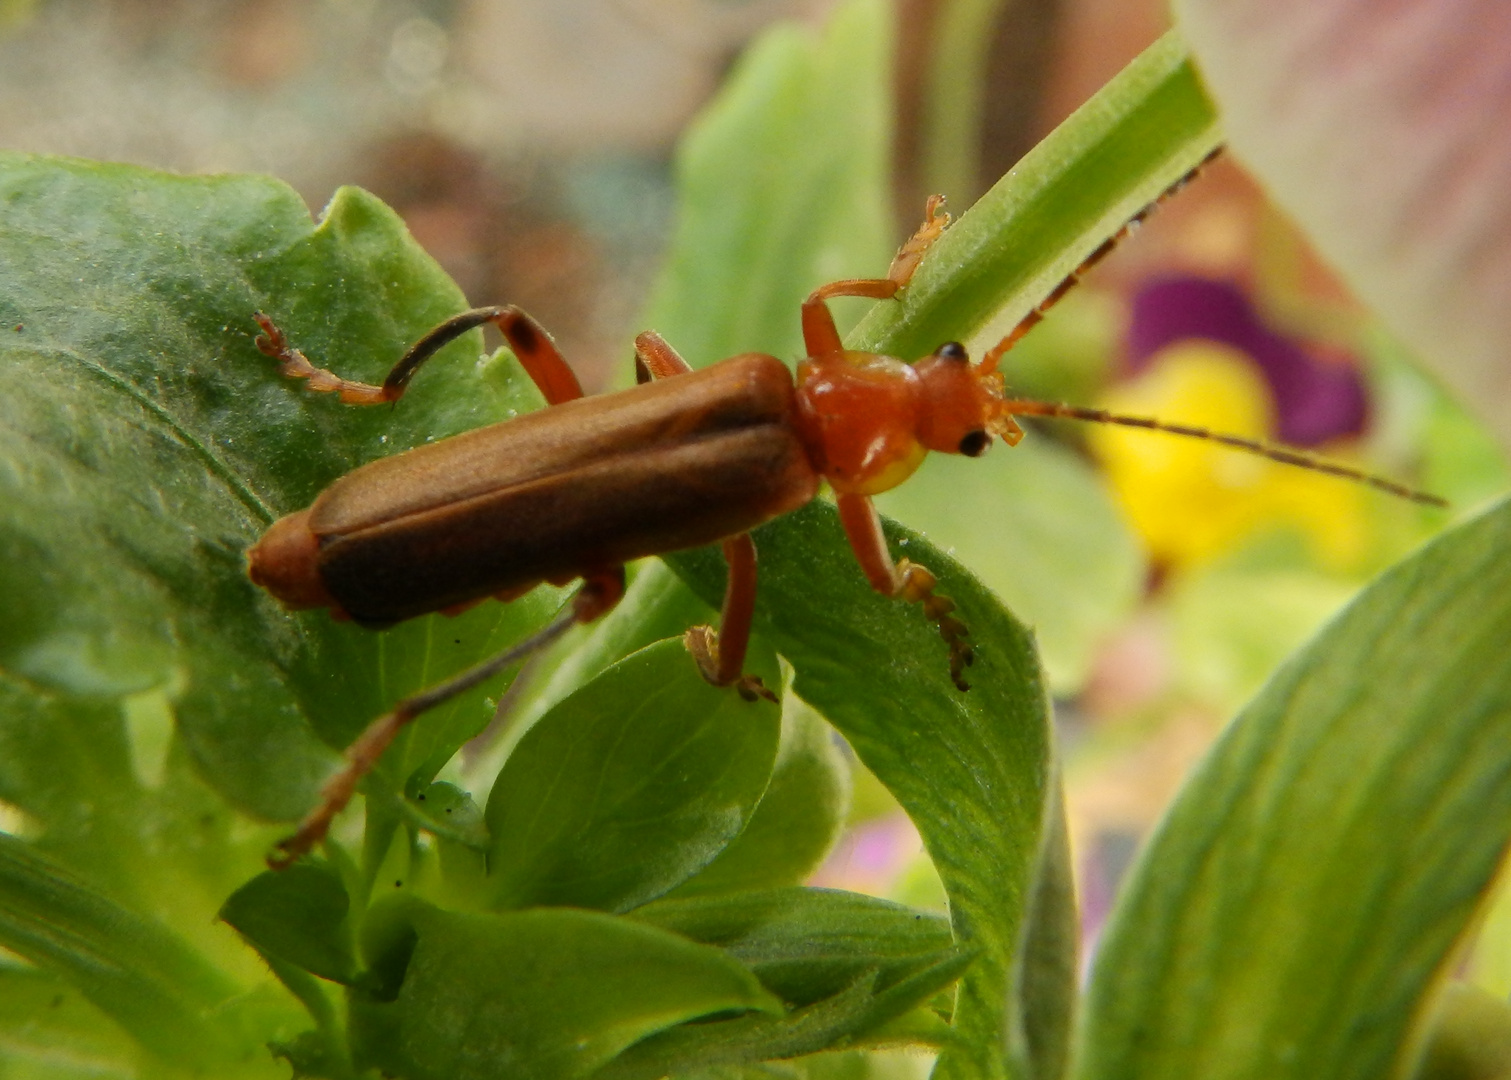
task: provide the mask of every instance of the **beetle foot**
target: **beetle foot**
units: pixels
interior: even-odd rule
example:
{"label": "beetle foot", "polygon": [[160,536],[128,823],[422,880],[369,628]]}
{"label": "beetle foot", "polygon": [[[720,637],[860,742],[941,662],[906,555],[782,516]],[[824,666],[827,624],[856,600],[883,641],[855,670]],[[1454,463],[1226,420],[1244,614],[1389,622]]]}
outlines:
{"label": "beetle foot", "polygon": [[970,635],[965,624],[951,613],[957,608],[953,600],[934,592],[937,582],[935,575],[924,567],[902,558],[896,566],[901,585],[898,594],[907,601],[920,603],[927,618],[936,625],[949,650],[951,679],[958,690],[966,691],[970,688],[964,677],[964,669],[974,663],[974,650],[964,639]]}
{"label": "beetle foot", "polygon": [[278,361],[280,374],[286,377],[308,379],[308,389],[315,392],[336,392],[342,402],[349,404],[375,404],[397,400],[402,388],[396,393],[388,388],[344,379],[325,369],[316,367],[303,353],[289,344],[286,334],[264,313],[256,312],[253,317],[263,332],[255,338],[254,343],[261,352]]}
{"label": "beetle foot", "polygon": [[777,704],[779,699],[756,675],[742,674],[731,682],[722,681],[719,674],[717,630],[707,624],[689,628],[684,635],[684,645],[693,657],[703,678],[712,685],[719,687],[732,686],[743,699],[752,703],[760,698]]}
{"label": "beetle foot", "polygon": [[348,805],[359,783],[375,766],[398,732],[423,709],[413,708],[412,699],[407,699],[370,725],[345,752],[346,765],[329,778],[321,790],[319,803],[303,820],[294,834],[277,842],[266,860],[271,869],[283,869],[310,852],[324,840],[336,815]]}
{"label": "beetle foot", "polygon": [[889,269],[888,278],[903,286],[907,284],[925,254],[951,222],[951,216],[943,210],[945,196],[936,194],[927,199],[924,221],[898,251]]}

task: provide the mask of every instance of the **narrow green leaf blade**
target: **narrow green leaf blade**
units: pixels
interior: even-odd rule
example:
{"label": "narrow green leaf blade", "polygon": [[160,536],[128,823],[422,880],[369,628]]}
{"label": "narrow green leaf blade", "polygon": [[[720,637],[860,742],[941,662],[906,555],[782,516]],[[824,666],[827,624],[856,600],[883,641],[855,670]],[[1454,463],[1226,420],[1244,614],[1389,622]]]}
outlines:
{"label": "narrow green leaf blade", "polygon": [[1078,1077],[1376,1078],[1403,1066],[1419,1011],[1494,879],[1511,835],[1511,608],[1511,505],[1504,504],[1450,531],[1376,581],[1311,644],[1281,669],[1230,729],[1179,798],[1130,882],[1103,939],[1090,989]]}
{"label": "narrow green leaf blade", "polygon": [[[955,934],[963,945],[981,951],[963,981],[955,1018],[962,1042],[946,1055],[961,1054],[962,1075],[1001,1076],[1006,1066],[1004,1004],[1008,999],[1009,970],[1035,864],[1049,768],[1048,709],[1030,634],[952,559],[894,523],[885,523],[890,546],[938,574],[940,593],[956,601],[977,653],[966,694],[951,683],[945,645],[918,609],[872,592],[855,563],[831,506],[816,503],[756,531],[762,577],[756,627],[795,667],[794,689],[845,735],[862,760],[898,798],[919,829],[949,894]],[[723,587],[723,569],[713,552],[669,557],[670,563],[707,597]]]}
{"label": "narrow green leaf blade", "polygon": [[1038,145],[971,208],[936,243],[898,303],[876,304],[846,342],[852,347],[906,357],[924,356],[949,339],[990,345],[1033,308],[1093,250],[1221,143],[1218,119],[1178,36],[1172,31],[1149,48]]}
{"label": "narrow green leaf blade", "polygon": [[1013,971],[1013,998],[1016,1006],[1011,1015],[1008,1043],[1017,1074],[1029,1080],[1060,1080],[1068,1071],[1079,1000],[1079,915],[1075,899],[1074,869],[1061,786],[1057,780],[1048,794],[1044,833],[1027,913]]}
{"label": "narrow green leaf blade", "polygon": [[[593,1076],[597,1080],[650,1080],[698,1069],[727,1068],[807,1055],[837,1046],[866,1045],[868,1032],[885,1033],[887,1025],[959,978],[974,958],[970,952],[951,950],[902,979],[882,989],[874,973],[864,973],[840,993],[784,1015],[759,1014],[723,1021],[677,1027],[643,1040]],[[938,1036],[949,1031],[920,1023],[911,1033],[924,1029]]]}

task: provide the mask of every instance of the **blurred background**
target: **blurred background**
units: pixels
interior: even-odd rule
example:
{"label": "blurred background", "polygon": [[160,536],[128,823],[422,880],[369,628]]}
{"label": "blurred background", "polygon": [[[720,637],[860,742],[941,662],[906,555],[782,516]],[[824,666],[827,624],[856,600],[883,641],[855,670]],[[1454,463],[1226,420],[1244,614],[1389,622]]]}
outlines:
{"label": "blurred background", "polygon": [[[124,161],[187,172],[261,171],[282,177],[318,212],[339,184],[357,183],[389,202],[475,303],[518,303],[549,328],[592,390],[621,377],[674,220],[673,155],[677,139],[751,39],[775,20],[822,21],[830,0],[0,0],[0,147]],[[1372,575],[1451,520],[1356,486],[1196,444],[1135,432],[1061,428],[1031,431],[1025,468],[989,506],[932,497],[955,490],[947,472],[899,490],[883,507],[951,547],[1039,633],[1056,701],[1087,938],[1093,940],[1119,879],[1192,763],[1273,668]],[[1505,463],[1477,427],[1423,378],[1231,160],[1221,159],[1112,256],[1007,361],[1017,392],[1294,442],[1447,495],[1461,515],[1506,486]],[[1163,0],[901,0],[895,92],[896,237],[910,232],[926,194],[942,190],[960,210],[1167,27]],[[857,768],[852,826],[817,880],[927,906],[943,898],[911,827],[879,785]],[[959,78],[938,77],[959,56]]]}

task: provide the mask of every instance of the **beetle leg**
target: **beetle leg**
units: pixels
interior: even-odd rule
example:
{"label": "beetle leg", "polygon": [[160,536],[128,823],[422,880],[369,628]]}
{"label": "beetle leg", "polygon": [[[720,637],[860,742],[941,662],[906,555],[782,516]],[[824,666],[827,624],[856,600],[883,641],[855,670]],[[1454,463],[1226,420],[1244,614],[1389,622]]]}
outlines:
{"label": "beetle leg", "polygon": [[494,323],[504,336],[521,365],[538,387],[549,404],[558,404],[584,396],[574,373],[544,329],[527,314],[513,305],[471,309],[452,317],[430,331],[411,347],[385,378],[384,389],[396,400],[420,366],[440,349],[462,335],[488,322]]}
{"label": "beetle leg", "polygon": [[964,668],[974,662],[973,650],[963,639],[969,634],[965,625],[951,614],[956,606],[952,600],[934,592],[937,580],[929,570],[904,558],[894,564],[881,529],[880,518],[868,496],[854,494],[838,494],[836,500],[841,522],[853,550],[872,588],[885,595],[920,603],[927,617],[938,626],[940,634],[949,648],[951,679],[962,692],[969,688],[963,677]]}
{"label": "beetle leg", "polygon": [[535,320],[513,305],[495,309],[485,309],[499,312],[492,320],[509,343],[512,351],[550,404],[560,404],[583,396],[583,391],[577,377],[548,334]]}
{"label": "beetle leg", "polygon": [[818,358],[843,352],[844,346],[827,303],[830,298],[848,296],[876,299],[891,299],[901,286],[900,282],[887,278],[872,279],[848,279],[831,282],[814,290],[802,304],[801,313],[802,331],[808,357]]}
{"label": "beetle leg", "polygon": [[691,628],[684,634],[684,644],[695,659],[704,678],[715,686],[734,686],[743,698],[753,702],[758,696],[774,702],[778,699],[756,676],[743,674],[743,666],[748,646],[756,591],[756,551],[751,535],[744,533],[724,540],[722,549],[729,568],[728,582],[718,630],[706,625]]}
{"label": "beetle leg", "polygon": [[842,352],[843,345],[827,303],[830,298],[850,296],[875,299],[890,299],[909,282],[917,266],[927,251],[950,222],[950,216],[942,210],[944,197],[936,194],[927,200],[925,220],[897,253],[885,279],[847,279],[828,283],[813,291],[802,305],[802,324],[805,347],[809,357],[816,358]]}
{"label": "beetle leg", "polygon": [[583,574],[583,585],[573,599],[573,608],[576,623],[592,623],[613,608],[623,596],[626,588],[626,578],[624,566],[620,565],[601,570]]}
{"label": "beetle leg", "polygon": [[423,713],[477,686],[508,667],[547,647],[574,625],[594,620],[616,604],[624,589],[623,567],[585,575],[584,583],[566,607],[550,623],[526,639],[454,677],[398,702],[393,709],[373,722],[345,751],[346,765],[323,785],[319,803],[303,820],[294,834],[279,841],[266,861],[272,869],[282,869],[309,852],[325,838],[336,815],[348,804],[361,780],[372,771],[400,731]]}
{"label": "beetle leg", "polygon": [[[757,677],[743,673],[743,665],[748,646],[756,589],[756,549],[749,534],[745,533],[723,540],[722,549],[730,571],[718,631],[707,625],[692,627],[684,635],[684,644],[695,660],[703,677],[715,686],[734,686],[744,699],[752,701],[759,697],[775,702],[777,698]],[[689,373],[694,370],[660,334],[646,330],[635,339],[636,374],[638,384]]]}
{"label": "beetle leg", "polygon": [[485,323],[492,322],[500,329],[519,361],[551,405],[584,396],[579,381],[544,329],[522,310],[511,305],[468,310],[441,323],[415,342],[389,373],[380,386],[344,379],[325,369],[315,367],[300,351],[289,346],[286,335],[261,311],[253,316],[263,331],[254,342],[263,353],[279,360],[281,373],[289,377],[310,379],[309,389],[319,392],[337,392],[343,402],[351,404],[373,404],[397,401],[420,366],[444,346]]}
{"label": "beetle leg", "polygon": [[635,359],[637,383],[643,384],[654,379],[661,379],[689,373],[694,370],[661,335],[653,331],[644,331],[635,338]]}
{"label": "beetle leg", "polygon": [[[775,702],[777,697],[757,677],[743,672],[754,608],[757,568],[756,549],[748,532],[723,540],[722,549],[729,568],[728,580],[718,630],[706,625],[691,627],[684,635],[684,644],[695,660],[703,677],[715,686],[734,686],[744,699],[753,701],[759,696]],[[658,334],[648,330],[637,336],[635,344],[637,381],[644,382],[688,373],[694,369]]]}

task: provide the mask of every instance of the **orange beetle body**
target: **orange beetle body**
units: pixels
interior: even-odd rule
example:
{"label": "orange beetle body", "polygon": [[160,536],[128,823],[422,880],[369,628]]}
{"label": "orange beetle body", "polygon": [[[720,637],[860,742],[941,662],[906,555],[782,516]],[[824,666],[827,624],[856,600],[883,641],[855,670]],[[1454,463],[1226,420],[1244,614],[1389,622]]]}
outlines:
{"label": "orange beetle body", "polygon": [[979,456],[997,436],[1014,445],[1022,435],[1014,414],[1096,420],[1192,435],[1365,482],[1412,499],[1439,501],[1377,477],[1255,441],[1077,407],[1006,398],[997,361],[1131,226],[1102,244],[977,364],[954,342],[915,362],[845,349],[826,302],[838,296],[890,299],[906,284],[923,254],[949,221],[936,200],[885,278],[836,281],[812,292],[800,309],[806,352],[794,379],[777,358],[744,354],[695,372],[655,333],[636,338],[639,387],[586,399],[574,374],[543,329],[515,307],[480,308],[451,318],[415,344],[380,386],[351,382],[313,365],[260,313],[259,349],[280,361],[282,372],[359,405],[398,400],[417,368],[447,342],[484,323],[495,323],[551,407],[374,462],[335,481],[307,508],[277,521],[249,552],[249,576],[291,608],[329,607],[334,615],[377,627],[433,611],[454,612],[490,597],[513,599],[538,584],[585,580],[567,611],[537,636],[450,681],[397,704],[348,750],[350,764],[328,782],[321,802],[271,862],[280,866],[312,848],[403,724],[553,639],[572,624],[597,618],[622,595],[626,560],[721,541],[730,571],[719,628],[693,627],[684,639],[704,678],[753,698],[772,694],[743,668],[756,590],[756,551],[748,530],[811,501],[826,480],[835,492],[838,514],[863,574],[877,592],[920,604],[948,646],[951,675],[961,691],[973,656],[950,600],[934,593],[934,575],[905,559],[892,560],[870,497],[908,479],[929,451]]}
{"label": "orange beetle body", "polygon": [[[797,383],[775,357],[748,353],[705,368],[610,394],[573,399],[540,411],[372,462],[335,481],[307,509],[280,519],[249,552],[249,575],[290,608],[328,607],[340,617],[376,627],[487,598],[516,596],[542,582],[561,583],[644,556],[700,546],[745,532],[812,500],[824,478],[841,495],[871,496],[908,478],[929,450],[981,453],[1001,394],[981,388],[967,360],[932,356],[936,377],[892,357],[845,352],[799,364]],[[956,394],[934,393],[953,372]]]}

